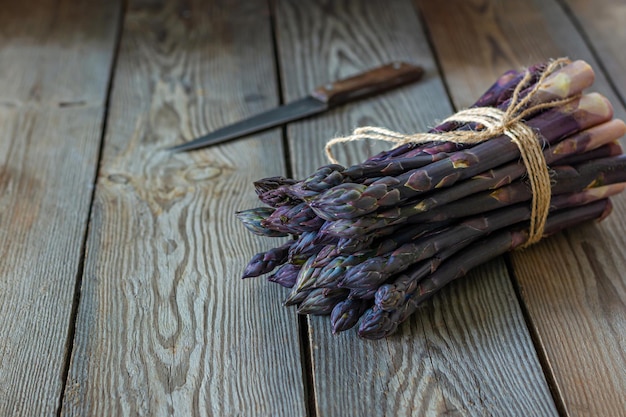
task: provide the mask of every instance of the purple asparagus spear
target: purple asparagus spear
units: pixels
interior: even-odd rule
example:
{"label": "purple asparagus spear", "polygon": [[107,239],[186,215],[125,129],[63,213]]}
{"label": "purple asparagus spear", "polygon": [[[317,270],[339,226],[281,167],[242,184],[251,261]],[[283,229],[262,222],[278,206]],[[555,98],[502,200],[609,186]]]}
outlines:
{"label": "purple asparagus spear", "polygon": [[[399,324],[405,320],[426,300],[449,283],[466,275],[469,270],[500,255],[523,245],[528,240],[528,232],[524,229],[511,229],[489,236],[467,250],[460,252],[441,265],[436,271],[421,282],[411,294],[407,294],[403,303],[394,311],[385,311],[375,306],[365,313],[359,327],[359,335],[365,338],[376,339],[388,336],[396,331]],[[604,218],[611,209],[610,201],[606,200],[601,200],[594,203],[562,211],[553,215],[546,226],[545,235],[549,235],[571,226],[594,219]]]}

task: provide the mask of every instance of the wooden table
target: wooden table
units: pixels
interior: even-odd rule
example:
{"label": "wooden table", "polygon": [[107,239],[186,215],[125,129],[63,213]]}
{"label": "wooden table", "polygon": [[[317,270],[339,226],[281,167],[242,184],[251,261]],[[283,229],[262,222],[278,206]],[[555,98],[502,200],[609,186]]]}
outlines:
{"label": "wooden table", "polygon": [[[276,244],[272,239],[253,238],[237,221],[232,212],[258,205],[251,181],[267,175],[303,177],[325,162],[324,141],[362,125],[379,125],[406,132],[422,131],[458,108],[468,106],[501,72],[558,56],[587,60],[597,71],[596,89],[612,100],[617,118],[625,118],[626,80],[626,4],[619,0],[449,0],[321,1],[275,0],[203,1],[197,0],[63,1],[39,0],[32,2],[2,2],[0,9],[0,416],[420,416],[425,415],[626,416],[626,195],[614,199],[615,211],[605,222],[588,224],[550,238],[532,248],[486,264],[449,287],[403,325],[397,335],[381,341],[360,340],[354,330],[332,337],[328,317],[303,318],[281,305],[287,291],[262,279],[242,281],[239,277],[249,257]],[[304,95],[314,86],[397,59],[419,63],[427,70],[423,82],[259,135],[195,153],[170,154],[161,149]],[[338,156],[345,163],[356,162],[386,145],[360,143],[344,147]]]}

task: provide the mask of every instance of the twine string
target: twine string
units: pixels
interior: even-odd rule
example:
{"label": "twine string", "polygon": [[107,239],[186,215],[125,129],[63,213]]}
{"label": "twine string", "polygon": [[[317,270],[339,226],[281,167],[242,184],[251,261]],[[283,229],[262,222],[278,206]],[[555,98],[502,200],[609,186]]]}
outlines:
{"label": "twine string", "polygon": [[492,107],[479,107],[462,110],[444,120],[443,124],[450,122],[467,124],[472,123],[478,127],[474,130],[460,130],[445,132],[406,134],[379,127],[366,126],[355,129],[352,135],[331,139],[325,146],[326,155],[331,163],[338,163],[333,154],[332,149],[337,144],[368,139],[390,142],[398,146],[408,143],[422,143],[434,141],[447,141],[462,144],[476,144],[503,135],[508,137],[518,146],[522,160],[526,168],[532,192],[531,213],[528,242],[521,247],[526,247],[539,241],[542,237],[550,206],[551,188],[549,169],[544,157],[541,138],[523,121],[527,116],[538,111],[564,105],[579,98],[575,96],[535,104],[533,101],[546,78],[563,65],[571,62],[564,57],[551,62],[542,73],[538,80],[526,95],[520,99],[521,93],[533,77],[528,69],[513,91],[509,106],[504,110]]}

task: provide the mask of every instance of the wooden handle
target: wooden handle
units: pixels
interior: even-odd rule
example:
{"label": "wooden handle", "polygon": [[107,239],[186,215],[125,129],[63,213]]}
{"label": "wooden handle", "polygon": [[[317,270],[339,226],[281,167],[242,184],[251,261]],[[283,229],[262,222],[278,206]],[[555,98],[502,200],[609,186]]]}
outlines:
{"label": "wooden handle", "polygon": [[333,106],[374,94],[383,92],[418,80],[423,74],[423,68],[403,62],[394,62],[372,70],[341,80],[321,86],[314,90],[311,95],[316,98],[326,103],[330,106]]}

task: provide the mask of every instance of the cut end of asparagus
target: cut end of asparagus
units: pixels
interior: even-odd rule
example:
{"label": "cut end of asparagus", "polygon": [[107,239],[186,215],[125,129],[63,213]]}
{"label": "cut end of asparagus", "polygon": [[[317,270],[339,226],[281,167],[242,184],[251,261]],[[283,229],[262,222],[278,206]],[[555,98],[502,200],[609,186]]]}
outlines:
{"label": "cut end of asparagus", "polygon": [[613,107],[607,98],[600,94],[593,92],[595,93],[584,94],[580,99],[578,106],[579,109],[595,115],[599,116],[603,118],[610,119],[613,115]]}
{"label": "cut end of asparagus", "polygon": [[613,209],[613,205],[611,201],[607,199],[606,201],[606,205],[604,210],[601,214],[597,219],[597,222],[601,222],[607,218],[611,213]]}
{"label": "cut end of asparagus", "polygon": [[547,91],[560,98],[565,98],[577,94],[586,88],[592,85],[595,79],[595,74],[591,66],[583,60],[576,60],[557,71],[551,75],[541,84],[540,89]]}

